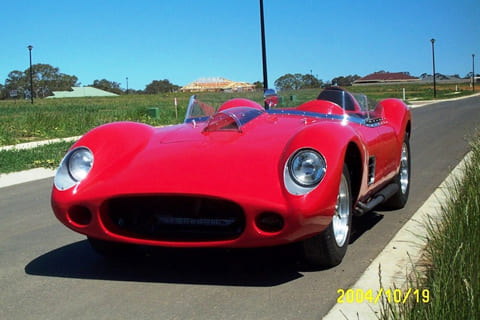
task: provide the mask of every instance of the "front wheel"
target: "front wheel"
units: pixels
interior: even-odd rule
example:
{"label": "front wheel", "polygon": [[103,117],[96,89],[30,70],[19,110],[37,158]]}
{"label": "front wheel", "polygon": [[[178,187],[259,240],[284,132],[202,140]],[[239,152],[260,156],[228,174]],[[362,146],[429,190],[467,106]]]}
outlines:
{"label": "front wheel", "polygon": [[307,263],[313,266],[326,267],[332,267],[338,265],[342,260],[346,252],[351,232],[352,214],[352,205],[350,177],[348,169],[346,165],[344,165],[341,178],[334,215],[331,222],[325,230],[314,236],[303,241],[301,245],[303,251],[303,255]]}
{"label": "front wheel", "polygon": [[381,208],[385,210],[395,210],[403,208],[405,206],[408,199],[410,186],[410,149],[408,137],[406,134],[402,147],[400,162],[400,167],[399,172],[395,178],[395,182],[398,186],[398,191],[389,199],[385,203],[381,205]]}

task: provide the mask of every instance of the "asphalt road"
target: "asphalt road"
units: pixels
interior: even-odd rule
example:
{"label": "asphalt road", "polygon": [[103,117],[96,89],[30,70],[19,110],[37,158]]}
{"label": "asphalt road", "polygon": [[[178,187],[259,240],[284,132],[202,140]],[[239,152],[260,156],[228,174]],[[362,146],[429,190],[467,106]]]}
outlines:
{"label": "asphalt road", "polygon": [[142,259],[127,259],[123,261],[110,262],[92,252],[84,237],[69,230],[58,222],[51,211],[49,200],[52,178],[0,189],[0,319],[229,319],[321,319],[337,301],[337,289],[351,286],[397,231],[412,215],[468,151],[468,138],[480,124],[480,96],[468,99],[440,103],[413,110],[412,155],[412,182],[409,202],[405,209],[393,212],[375,212],[354,220],[355,231],[347,255],[340,266],[327,270],[311,270],[302,265],[288,248],[225,251],[221,250],[162,250]]}

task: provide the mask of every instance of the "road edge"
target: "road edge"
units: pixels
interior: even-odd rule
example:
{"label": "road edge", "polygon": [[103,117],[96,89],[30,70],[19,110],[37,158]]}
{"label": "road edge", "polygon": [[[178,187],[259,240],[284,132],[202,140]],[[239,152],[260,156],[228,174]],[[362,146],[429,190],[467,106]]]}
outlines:
{"label": "road edge", "polygon": [[56,170],[52,169],[42,168],[33,169],[17,172],[2,174],[0,174],[0,188],[8,187],[11,186],[23,183],[30,182],[51,177],[55,175]]}
{"label": "road edge", "polygon": [[[352,288],[354,295],[349,304],[346,295],[341,303],[337,302],[323,318],[325,320],[350,319],[362,320],[369,319],[378,319],[380,314],[382,297],[377,298],[378,293],[389,289],[400,288],[404,289],[407,284],[406,275],[410,275],[414,268],[419,262],[426,244],[426,229],[427,223],[437,221],[441,215],[441,207],[449,195],[448,186],[452,185],[454,180],[463,178],[465,164],[471,156],[470,151],[451,172],[447,177],[435,190],[424,203],[403,226],[367,268],[363,274],[351,288],[344,288],[345,292]],[[369,290],[378,303],[372,303],[356,297],[357,292],[362,299]]]}
{"label": "road edge", "polygon": [[47,140],[36,141],[32,142],[22,143],[14,145],[11,145],[0,147],[0,151],[19,150],[23,150],[35,148],[44,145],[61,142],[73,142],[78,140],[83,136],[75,136],[73,137],[59,138]]}

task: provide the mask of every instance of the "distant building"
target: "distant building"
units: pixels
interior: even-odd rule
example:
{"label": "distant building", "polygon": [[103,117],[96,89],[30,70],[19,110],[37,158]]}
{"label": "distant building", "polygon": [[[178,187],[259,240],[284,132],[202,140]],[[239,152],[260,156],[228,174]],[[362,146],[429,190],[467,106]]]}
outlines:
{"label": "distant building", "polygon": [[180,89],[181,92],[217,92],[221,91],[232,92],[253,91],[255,89],[255,85],[245,82],[237,82],[233,81],[220,77],[214,77],[212,78],[200,78],[185,86]]}
{"label": "distant building", "polygon": [[99,89],[92,87],[74,87],[73,86],[72,91],[53,91],[53,96],[46,97],[49,98],[67,98],[88,97],[108,97],[119,96],[116,94]]}
{"label": "distant building", "polygon": [[376,72],[356,80],[353,83],[353,85],[371,84],[394,83],[416,82],[420,80],[419,78],[411,76],[408,72],[398,72],[394,73],[386,72]]}

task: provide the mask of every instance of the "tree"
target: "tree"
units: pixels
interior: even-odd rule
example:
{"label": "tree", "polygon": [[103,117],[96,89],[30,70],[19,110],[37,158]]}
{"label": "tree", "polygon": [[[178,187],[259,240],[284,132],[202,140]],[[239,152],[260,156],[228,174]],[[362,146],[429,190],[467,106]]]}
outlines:
{"label": "tree", "polygon": [[155,80],[148,84],[145,89],[145,93],[150,94],[155,94],[169,92],[173,92],[179,89],[181,87],[180,86],[170,83],[169,79],[166,79],[162,80]]}
{"label": "tree", "polygon": [[446,75],[439,73],[435,73],[435,78],[438,80],[448,80],[448,77]]}
{"label": "tree", "polygon": [[[473,74],[473,72],[469,72],[469,74],[468,72],[464,78],[465,79],[471,79]],[[476,77],[479,77],[480,75],[478,73],[474,76]]]}
{"label": "tree", "polygon": [[323,83],[324,82],[320,80],[311,74],[306,74],[301,77],[303,83],[302,88],[317,88],[322,87]]}
{"label": "tree", "polygon": [[427,73],[423,73],[418,77],[422,80],[429,78],[427,77],[431,77],[433,76]]}
{"label": "tree", "polygon": [[[32,66],[34,83],[35,83],[34,87],[37,97],[45,97],[51,95],[53,91],[69,91],[73,87],[78,85],[78,78],[75,76],[71,76],[66,74],[60,73],[58,67],[53,67],[47,64],[37,64],[34,66]],[[25,72],[29,73],[29,69]]]}
{"label": "tree", "polygon": [[255,87],[255,89],[263,89],[263,82],[259,81],[256,81],[253,83]]}
{"label": "tree", "polygon": [[296,90],[306,88],[318,88],[322,86],[323,82],[310,74],[305,74],[303,75],[299,73],[293,74],[288,73],[284,75],[279,78],[274,82],[275,86],[278,90]]}
{"label": "tree", "polygon": [[280,90],[297,90],[302,88],[302,75],[298,73],[294,74],[287,74],[281,77],[275,81],[275,86]]}
{"label": "tree", "polygon": [[339,86],[351,86],[355,80],[359,79],[361,77],[357,75],[349,75],[347,76],[341,76],[334,78],[333,78],[331,82]]}
{"label": "tree", "polygon": [[15,71],[11,71],[8,75],[8,77],[5,82],[5,85],[8,90],[14,90],[18,89],[23,91],[23,88],[27,88],[28,83],[28,79],[25,73],[17,70],[13,70]]}
{"label": "tree", "polygon": [[115,81],[110,81],[106,79],[101,79],[103,80],[94,80],[93,84],[89,85],[95,87],[95,88],[110,92],[117,94],[122,94],[123,92],[121,88],[120,87],[120,83],[114,82]]}
{"label": "tree", "polygon": [[[51,95],[53,91],[60,91],[71,90],[72,87],[78,85],[78,77],[60,73],[59,68],[57,68],[47,64],[36,64],[32,66],[32,78],[34,90],[34,96],[42,98]],[[5,82],[5,86],[7,90],[17,90],[21,93],[30,92],[30,67],[23,72],[16,70],[10,72]]]}

